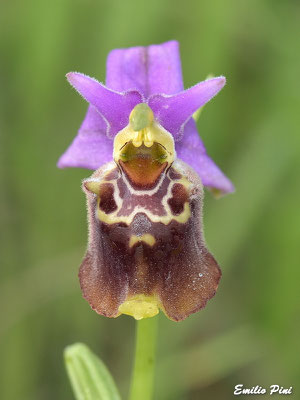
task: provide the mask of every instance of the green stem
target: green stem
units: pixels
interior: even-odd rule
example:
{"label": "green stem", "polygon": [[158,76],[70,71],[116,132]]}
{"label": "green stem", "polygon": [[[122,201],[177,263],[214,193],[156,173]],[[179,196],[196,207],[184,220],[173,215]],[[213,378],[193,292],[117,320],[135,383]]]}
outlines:
{"label": "green stem", "polygon": [[132,377],[130,395],[129,400],[151,400],[153,393],[154,373],[156,338],[158,317],[152,317],[137,321],[136,328],[136,347],[134,367]]}

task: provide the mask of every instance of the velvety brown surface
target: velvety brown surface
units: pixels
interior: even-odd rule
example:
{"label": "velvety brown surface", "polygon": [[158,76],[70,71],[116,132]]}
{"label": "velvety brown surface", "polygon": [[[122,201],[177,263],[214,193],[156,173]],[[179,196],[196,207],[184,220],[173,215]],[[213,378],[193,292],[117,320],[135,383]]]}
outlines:
{"label": "velvety brown surface", "polygon": [[[160,222],[152,222],[148,216],[141,212],[136,214],[130,225],[123,223],[109,224],[99,221],[95,212],[97,201],[96,196],[87,191],[90,225],[90,235],[88,251],[80,269],[80,281],[83,294],[90,304],[98,313],[111,317],[117,316],[120,305],[128,296],[141,293],[147,295],[157,294],[168,317],[176,321],[182,320],[192,313],[205,306],[206,302],[215,294],[221,275],[221,271],[212,255],[207,250],[202,235],[202,187],[197,175],[189,168],[185,174],[193,185],[190,193],[180,184],[175,183],[172,193],[173,207],[177,213],[185,199],[189,201],[191,216],[186,223],[180,223],[174,220],[167,225]],[[129,242],[132,235],[140,237],[145,234],[151,234],[155,239],[155,243],[152,247],[145,242],[138,242],[130,248]],[[135,196],[134,204],[153,201],[153,196]],[[162,199],[171,181],[168,176],[162,184],[162,193],[156,199]],[[123,187],[123,196],[126,200],[126,191]]]}

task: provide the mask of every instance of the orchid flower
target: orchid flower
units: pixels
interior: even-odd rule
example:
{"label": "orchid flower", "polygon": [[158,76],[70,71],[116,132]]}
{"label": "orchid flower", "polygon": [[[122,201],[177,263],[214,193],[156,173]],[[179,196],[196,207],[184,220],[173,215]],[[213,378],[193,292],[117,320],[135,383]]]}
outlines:
{"label": "orchid flower", "polygon": [[207,154],[192,117],[194,113],[217,94],[225,84],[225,78],[221,76],[203,81],[187,90],[183,90],[178,42],[172,41],[157,45],[114,50],[108,55],[106,85],[81,73],[72,72],[67,75],[67,79],[89,104],[87,113],[76,138],[57,163],[59,167],[80,167],[96,170],[91,177],[83,181],[83,189],[87,197],[89,228],[89,245],[79,273],[82,291],[92,308],[100,314],[110,317],[127,314],[139,319],[155,316],[161,310],[172,320],[179,321],[202,308],[215,293],[221,276],[220,268],[206,246],[202,232],[203,185],[222,194],[234,191],[232,184]]}

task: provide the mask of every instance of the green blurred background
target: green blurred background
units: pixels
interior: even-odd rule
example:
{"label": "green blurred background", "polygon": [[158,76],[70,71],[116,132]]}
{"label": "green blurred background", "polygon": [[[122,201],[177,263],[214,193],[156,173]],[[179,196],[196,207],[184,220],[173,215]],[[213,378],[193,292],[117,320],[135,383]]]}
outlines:
{"label": "green blurred background", "polygon": [[63,364],[62,353],[65,346],[77,341],[85,342],[107,363],[124,395],[127,393],[134,346],[134,321],[127,316],[112,320],[96,315],[82,298],[77,278],[78,267],[85,250],[87,235],[85,201],[79,182],[91,172],[79,169],[57,170],[56,161],[72,140],[86,111],[86,104],[68,85],[64,76],[67,71],[80,71],[104,81],[106,56],[112,48],[145,45],[176,39],[180,42],[185,87],[204,79],[209,73],[226,75],[228,83],[222,93],[205,108],[198,125],[208,151],[236,185],[236,193],[216,201],[208,192],[205,201],[205,233],[209,245],[222,267],[223,277],[217,295],[206,308],[182,323],[173,323],[160,314],[158,364],[155,400],[232,399],[234,385],[241,383],[248,387],[275,384],[294,387],[296,399],[300,392],[299,321],[300,236],[299,201],[300,115],[299,92],[299,28],[300,4],[298,0],[204,1],[154,0],[146,2],[136,0],[104,1],[81,0],[23,1],[12,0],[1,3],[0,20],[1,72],[0,76],[1,226],[0,336],[1,344],[0,398],[4,400],[73,399]]}

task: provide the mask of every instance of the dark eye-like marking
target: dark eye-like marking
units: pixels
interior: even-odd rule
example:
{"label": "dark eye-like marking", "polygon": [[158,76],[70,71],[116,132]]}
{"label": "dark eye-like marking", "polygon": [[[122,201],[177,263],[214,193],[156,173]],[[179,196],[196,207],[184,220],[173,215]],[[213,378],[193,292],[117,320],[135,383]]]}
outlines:
{"label": "dark eye-like marking", "polygon": [[187,190],[182,184],[176,183],[175,183],[172,189],[172,196],[168,201],[168,203],[172,212],[172,214],[177,215],[181,214],[182,213],[184,209],[184,205],[188,200],[188,195]]}
{"label": "dark eye-like marking", "polygon": [[114,198],[114,187],[112,184],[108,183],[104,183],[100,185],[99,196],[100,198],[99,203],[99,207],[104,213],[108,214],[113,212],[117,209],[117,205]]}

